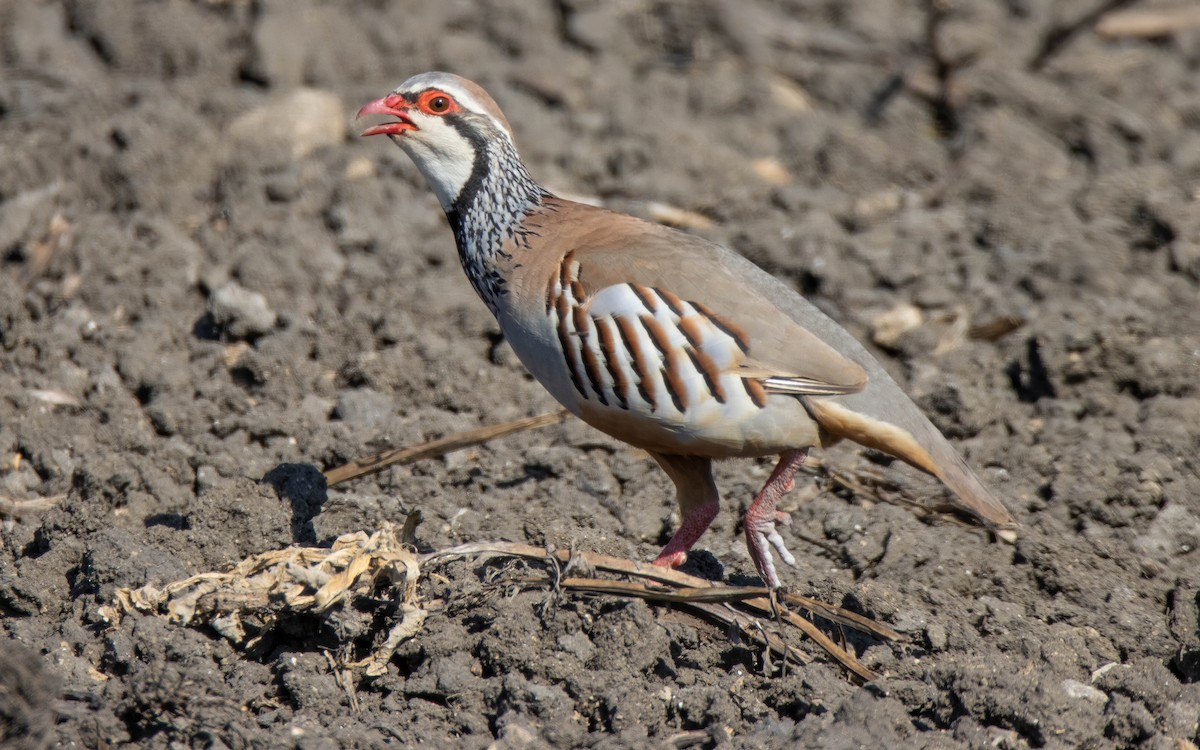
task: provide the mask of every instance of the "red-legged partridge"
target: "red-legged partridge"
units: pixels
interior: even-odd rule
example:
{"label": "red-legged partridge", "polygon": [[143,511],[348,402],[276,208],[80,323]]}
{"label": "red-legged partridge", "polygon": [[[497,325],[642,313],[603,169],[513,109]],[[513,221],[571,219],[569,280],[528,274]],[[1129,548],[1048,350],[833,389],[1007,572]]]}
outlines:
{"label": "red-legged partridge", "polygon": [[391,119],[367,129],[362,135],[387,135],[411,157],[436,194],[452,227],[466,276],[495,316],[518,358],[558,401],[588,424],[650,453],[675,483],[682,524],[654,562],[678,566],[718,512],[719,495],[711,473],[713,459],[778,455],[779,463],[745,515],[744,528],[750,554],[764,582],[774,589],[780,584],[769,547],[789,564],[795,563],[775,525],[788,520],[776,507],[810,448],[848,439],[897,457],[938,478],[957,495],[958,507],[995,531],[1015,528],[1014,517],[982,484],[948,442],[865,349],[851,335],[789,287],[727,248],[662,226],[553,196],[533,180],[518,155],[510,126],[492,98],[476,84],[454,75],[436,72],[417,75],[357,113],[387,115]]}

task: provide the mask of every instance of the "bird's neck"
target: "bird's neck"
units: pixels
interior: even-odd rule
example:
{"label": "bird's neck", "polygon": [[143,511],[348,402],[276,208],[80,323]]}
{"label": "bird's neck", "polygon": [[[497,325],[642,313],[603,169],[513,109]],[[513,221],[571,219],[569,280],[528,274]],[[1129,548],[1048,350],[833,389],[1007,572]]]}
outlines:
{"label": "bird's neck", "polygon": [[471,174],[446,214],[455,236],[463,268],[476,291],[494,313],[509,291],[504,277],[497,268],[498,263],[512,259],[513,252],[528,248],[530,236],[522,228],[525,217],[551,195],[533,180],[510,142],[502,139],[479,146]]}

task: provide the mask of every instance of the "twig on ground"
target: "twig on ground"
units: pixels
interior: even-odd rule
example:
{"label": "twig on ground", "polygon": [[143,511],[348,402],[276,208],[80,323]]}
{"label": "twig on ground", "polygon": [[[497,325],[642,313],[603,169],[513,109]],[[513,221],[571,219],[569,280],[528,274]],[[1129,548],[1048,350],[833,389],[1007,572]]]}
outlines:
{"label": "twig on ground", "polygon": [[967,337],[974,340],[995,341],[1000,339],[1025,325],[1027,321],[1025,317],[1020,315],[1006,315],[989,321],[971,326],[967,330]]}
{"label": "twig on ground", "polygon": [[1110,38],[1121,37],[1156,38],[1168,36],[1174,33],[1200,27],[1200,6],[1191,5],[1186,7],[1162,8],[1152,8],[1107,12],[1095,24],[1095,30],[1099,35]]}
{"label": "twig on ground", "polygon": [[564,408],[558,411],[489,426],[452,435],[412,446],[384,451],[323,472],[328,487],[347,481],[380,472],[390,466],[439,456],[519,432],[556,424],[565,420],[569,414]]}
{"label": "twig on ground", "polygon": [[66,498],[65,494],[50,496],[44,496],[25,499],[14,499],[0,494],[0,516],[19,518],[30,514],[48,510]]}

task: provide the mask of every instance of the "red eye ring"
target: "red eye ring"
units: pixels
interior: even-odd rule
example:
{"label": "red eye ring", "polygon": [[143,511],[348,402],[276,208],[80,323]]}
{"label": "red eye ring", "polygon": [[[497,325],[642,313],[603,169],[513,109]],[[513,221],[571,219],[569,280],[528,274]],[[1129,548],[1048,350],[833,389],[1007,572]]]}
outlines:
{"label": "red eye ring", "polygon": [[421,110],[429,114],[438,115],[444,115],[457,110],[458,106],[452,97],[443,92],[435,90],[431,90],[422,95],[418,101],[418,105]]}

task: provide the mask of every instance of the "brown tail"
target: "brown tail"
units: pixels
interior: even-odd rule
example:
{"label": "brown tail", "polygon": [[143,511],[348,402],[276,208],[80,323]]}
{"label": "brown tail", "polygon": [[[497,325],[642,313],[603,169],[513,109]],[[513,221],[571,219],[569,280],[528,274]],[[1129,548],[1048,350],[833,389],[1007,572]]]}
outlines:
{"label": "brown tail", "polygon": [[937,478],[958,496],[957,507],[975,517],[1002,538],[1010,542],[1015,540],[1016,520],[1003,503],[984,486],[953,447],[926,418],[918,413],[908,421],[916,421],[917,435],[893,423],[882,421],[852,410],[832,399],[811,398],[804,401],[815,420],[834,437],[847,439],[894,456]]}

